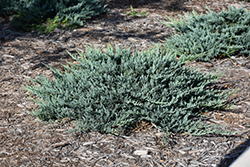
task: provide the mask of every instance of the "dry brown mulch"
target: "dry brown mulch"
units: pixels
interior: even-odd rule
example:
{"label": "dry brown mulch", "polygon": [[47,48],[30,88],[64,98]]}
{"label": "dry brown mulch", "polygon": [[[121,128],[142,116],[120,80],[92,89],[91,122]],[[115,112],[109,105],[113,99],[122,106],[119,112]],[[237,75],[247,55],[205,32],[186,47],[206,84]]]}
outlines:
{"label": "dry brown mulch", "polygon": [[[82,133],[64,133],[74,127],[74,121],[65,119],[61,122],[46,124],[24,111],[31,111],[39,107],[29,97],[28,93],[23,88],[30,83],[29,79],[41,74],[51,77],[51,73],[42,63],[61,68],[60,64],[69,61],[73,61],[67,53],[66,50],[76,54],[76,50],[84,51],[84,45],[102,46],[104,51],[108,43],[115,44],[122,47],[127,47],[133,44],[133,49],[142,50],[152,47],[152,42],[160,43],[174,31],[160,23],[158,19],[166,19],[165,15],[177,18],[177,14],[183,14],[183,12],[190,12],[192,8],[200,13],[204,13],[207,5],[211,10],[219,12],[231,5],[238,7],[244,4],[248,7],[249,3],[241,1],[227,0],[222,1],[218,0],[196,1],[156,0],[140,1],[113,0],[109,2],[109,7],[112,11],[88,21],[80,29],[65,31],[57,29],[49,34],[43,35],[34,32],[27,33],[11,29],[8,25],[8,19],[0,18],[0,25],[0,154],[0,166],[101,166],[179,166],[227,166],[240,155],[249,144],[250,128],[250,58],[239,55],[231,58],[217,59],[207,62],[190,62],[186,65],[199,67],[201,71],[207,72],[226,71],[212,87],[224,89],[230,88],[239,89],[228,101],[235,103],[235,108],[222,111],[214,111],[206,114],[211,117],[210,122],[220,125],[226,130],[239,131],[236,135],[219,135],[191,136],[187,134],[178,134],[172,135],[168,145],[164,146],[162,138],[164,134],[151,123],[140,122],[137,128],[128,136],[116,136],[109,134],[101,134],[96,132]],[[138,12],[147,11],[147,17],[138,17],[128,16],[124,13],[130,12],[129,4]]]}

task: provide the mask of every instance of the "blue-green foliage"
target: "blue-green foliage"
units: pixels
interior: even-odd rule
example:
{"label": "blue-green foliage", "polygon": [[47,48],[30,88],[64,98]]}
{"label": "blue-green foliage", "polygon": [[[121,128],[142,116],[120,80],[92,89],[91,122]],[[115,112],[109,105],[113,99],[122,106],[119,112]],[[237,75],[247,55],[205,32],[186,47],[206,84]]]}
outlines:
{"label": "blue-green foliage", "polygon": [[186,56],[199,54],[201,53],[205,53],[203,57],[198,58],[195,60],[202,60],[207,61],[214,57],[223,56],[229,56],[233,54],[239,53],[249,55],[250,51],[250,12],[243,8],[237,9],[230,6],[227,11],[216,13],[208,9],[209,11],[205,16],[204,14],[198,15],[194,10],[192,14],[186,14],[186,17],[180,16],[181,17],[180,21],[173,20],[169,18],[173,23],[162,22],[167,25],[174,28],[179,33],[175,35],[169,39],[166,39],[165,47],[167,47],[175,53],[180,55],[182,54]]}
{"label": "blue-green foliage", "polygon": [[35,25],[40,24],[44,22],[49,18],[53,18],[57,16],[60,22],[67,19],[69,23],[79,25],[83,25],[84,21],[100,14],[106,12],[105,6],[104,4],[105,0],[5,0],[0,0],[0,14],[2,16],[15,14],[12,23],[13,26],[19,28],[30,31]]}
{"label": "blue-green foliage", "polygon": [[22,8],[23,8],[23,7],[22,3],[16,0],[0,0],[0,16],[6,16],[14,14]]}
{"label": "blue-green foliage", "polygon": [[75,0],[74,3],[73,1],[74,5],[72,5],[72,0],[67,0],[67,1],[64,5],[62,2],[56,6],[57,15],[62,19],[66,17],[67,18],[68,18],[70,22],[75,24],[82,25],[83,25],[84,21],[84,19],[89,19],[93,17],[102,13],[106,12],[105,8],[106,6],[101,5],[106,1],[104,0]]}
{"label": "blue-green foliage", "polygon": [[201,73],[196,70],[185,67],[183,62],[178,60],[169,53],[158,49],[141,52],[137,52],[131,53],[130,49],[124,49],[108,47],[104,53],[99,49],[94,49],[87,47],[86,54],[79,53],[80,57],[71,55],[78,63],[71,63],[65,66],[65,72],[50,67],[55,77],[54,81],[42,76],[31,80],[40,86],[31,85],[26,88],[40,99],[35,101],[40,105],[40,109],[31,113],[43,121],[61,119],[69,117],[78,121],[78,129],[86,131],[91,130],[119,134],[125,130],[132,128],[141,120],[150,121],[166,132],[187,132],[193,134],[202,134],[214,132],[214,129],[207,125],[201,123],[200,119],[200,111],[204,112],[225,107],[224,102],[230,93],[208,89],[208,84],[217,79],[220,75],[212,75]]}

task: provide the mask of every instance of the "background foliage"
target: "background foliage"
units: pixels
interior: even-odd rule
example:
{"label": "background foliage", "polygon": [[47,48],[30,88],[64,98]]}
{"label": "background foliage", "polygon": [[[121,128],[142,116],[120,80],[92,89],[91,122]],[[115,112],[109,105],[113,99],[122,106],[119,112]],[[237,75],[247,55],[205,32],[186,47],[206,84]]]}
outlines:
{"label": "background foliage", "polygon": [[205,16],[204,14],[198,15],[194,10],[192,14],[186,14],[184,18],[184,16],[180,16],[180,21],[175,20],[168,18],[174,23],[162,22],[166,25],[174,28],[178,33],[169,39],[166,39],[165,47],[167,47],[173,51],[176,54],[188,56],[197,54],[204,53],[203,57],[196,58],[196,60],[200,60],[209,61],[211,58],[221,56],[228,56],[239,53],[249,55],[250,51],[250,12],[243,8],[238,9],[233,7],[229,7],[227,11],[216,13],[208,9],[209,10]]}
{"label": "background foliage", "polygon": [[84,21],[100,14],[106,12],[105,6],[104,4],[105,0],[0,0],[0,16],[12,15],[15,14],[12,22],[12,26],[17,28],[21,28],[24,30],[29,31],[37,28],[37,25],[43,23],[49,19],[53,19],[60,22],[67,20],[70,25],[83,25]]}

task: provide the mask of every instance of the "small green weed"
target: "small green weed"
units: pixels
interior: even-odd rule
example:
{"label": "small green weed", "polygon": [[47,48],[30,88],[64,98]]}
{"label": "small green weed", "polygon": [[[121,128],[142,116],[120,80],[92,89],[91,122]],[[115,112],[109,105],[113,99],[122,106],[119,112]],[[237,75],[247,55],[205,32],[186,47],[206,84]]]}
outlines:
{"label": "small green weed", "polygon": [[44,23],[40,25],[35,25],[32,27],[32,31],[33,30],[40,32],[42,34],[44,34],[52,31],[56,29],[55,28],[63,29],[63,30],[67,29],[74,28],[74,29],[78,27],[77,26],[76,24],[69,23],[67,18],[66,18],[62,21],[60,21],[59,16],[57,16],[53,19],[48,18],[46,22],[47,23]]}
{"label": "small green weed", "polygon": [[137,16],[141,15],[142,16],[146,16],[147,15],[145,10],[145,12],[138,12],[138,13],[134,11],[134,10],[132,6],[133,5],[130,5],[131,11],[132,12],[129,12],[125,13],[130,16]]}

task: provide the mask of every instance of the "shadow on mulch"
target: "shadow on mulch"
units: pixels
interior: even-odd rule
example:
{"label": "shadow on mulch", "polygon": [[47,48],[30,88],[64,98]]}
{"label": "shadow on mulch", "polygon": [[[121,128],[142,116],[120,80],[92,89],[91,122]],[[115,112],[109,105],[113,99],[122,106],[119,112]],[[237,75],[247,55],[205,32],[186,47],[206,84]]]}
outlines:
{"label": "shadow on mulch", "polygon": [[[183,11],[190,11],[182,6],[186,0],[145,0],[147,1],[139,0],[110,0],[107,4],[109,5],[107,6],[109,9],[118,8],[124,9],[125,8],[129,8],[130,6],[130,5],[134,7],[132,8],[146,7],[150,9],[159,9],[159,8],[167,10],[176,11],[182,10]],[[165,5],[161,5],[160,7],[159,3],[163,3]]]}
{"label": "shadow on mulch", "polygon": [[234,149],[222,159],[217,167],[227,167],[233,163],[237,158],[241,156],[241,155],[245,150],[249,145],[250,147],[250,137],[247,141],[241,144]]}
{"label": "shadow on mulch", "polygon": [[[130,4],[134,8],[140,8],[144,7],[150,9],[160,9],[169,11],[173,11],[177,12],[178,11],[183,11],[185,12],[190,11],[187,8],[183,7],[183,2],[184,4],[185,0],[149,0],[145,1],[141,0],[136,1],[134,0],[109,0],[106,4],[108,5],[107,8],[109,10],[108,13],[105,13],[101,14],[90,19],[86,20],[86,23],[91,22],[95,20],[98,20],[105,19],[106,22],[115,22],[117,17],[122,18],[119,20],[123,20],[124,22],[128,22],[132,20],[138,19],[141,17],[134,17],[131,19],[123,19],[126,17],[119,14],[121,13],[113,13],[115,16],[115,18],[109,18],[108,14],[109,14],[109,11],[112,11],[112,9],[117,8],[123,9],[128,8],[130,8]],[[37,37],[40,35],[36,32],[32,33],[33,32],[26,32],[22,31],[19,29],[14,28],[10,25],[12,18],[12,16],[8,16],[4,17],[0,17],[0,30],[6,27],[15,31],[20,32],[18,35],[15,35],[15,37],[7,39],[7,41],[0,33],[0,42],[9,42],[14,40],[18,37],[23,36],[29,33],[31,33],[33,37]],[[133,37],[133,34],[137,34],[139,32],[129,32],[128,38],[129,37]],[[154,34],[152,31],[152,34],[148,34],[148,36],[140,36],[140,38],[146,38]],[[97,29],[96,32],[92,31],[95,33],[103,33],[98,31]],[[161,40],[165,40],[165,37],[162,37]],[[158,42],[156,41],[152,39],[152,42]],[[85,32],[88,33],[93,33],[92,32]],[[122,35],[123,38],[126,35]],[[50,34],[49,32],[45,35]],[[83,27],[81,26],[82,27],[77,27],[79,28]],[[119,36],[116,37],[119,38]],[[85,35],[87,34],[82,34]]]}

